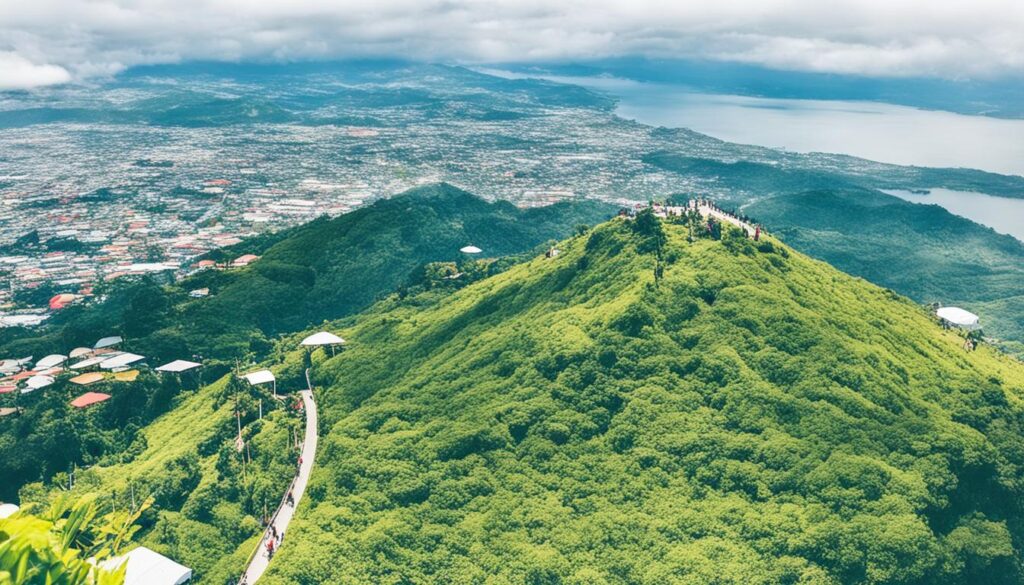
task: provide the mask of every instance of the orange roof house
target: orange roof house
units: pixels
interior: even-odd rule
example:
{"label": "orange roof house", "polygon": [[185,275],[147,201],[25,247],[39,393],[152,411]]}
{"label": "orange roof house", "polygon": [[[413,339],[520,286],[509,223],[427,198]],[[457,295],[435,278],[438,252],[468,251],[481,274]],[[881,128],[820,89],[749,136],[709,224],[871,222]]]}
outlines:
{"label": "orange roof house", "polygon": [[84,408],[94,404],[102,402],[112,397],[108,394],[95,392],[88,392],[71,401],[71,406],[78,408]]}
{"label": "orange roof house", "polygon": [[69,382],[80,385],[89,385],[104,380],[104,374],[97,372],[92,372],[90,373],[85,373],[70,379]]}

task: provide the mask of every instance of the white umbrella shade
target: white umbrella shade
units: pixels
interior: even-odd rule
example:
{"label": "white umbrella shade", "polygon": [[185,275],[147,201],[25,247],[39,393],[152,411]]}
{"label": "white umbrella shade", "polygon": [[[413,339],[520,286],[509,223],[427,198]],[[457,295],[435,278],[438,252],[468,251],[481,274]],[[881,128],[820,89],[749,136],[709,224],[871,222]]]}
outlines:
{"label": "white umbrella shade", "polygon": [[36,364],[36,369],[45,369],[61,365],[67,360],[66,356],[58,354],[51,354],[39,360]]}
{"label": "white umbrella shade", "polygon": [[482,252],[481,248],[471,245],[460,248],[460,252],[467,254],[478,254]]}
{"label": "white umbrella shade", "polygon": [[328,332],[320,332],[309,336],[302,340],[301,345],[304,346],[320,346],[344,344],[346,342],[340,337]]}

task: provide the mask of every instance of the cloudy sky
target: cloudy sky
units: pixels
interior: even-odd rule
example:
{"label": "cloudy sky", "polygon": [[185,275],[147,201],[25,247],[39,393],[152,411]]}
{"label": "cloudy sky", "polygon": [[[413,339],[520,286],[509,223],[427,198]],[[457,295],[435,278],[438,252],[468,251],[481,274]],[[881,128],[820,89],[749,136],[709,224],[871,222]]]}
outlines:
{"label": "cloudy sky", "polygon": [[616,56],[668,57],[734,61],[781,69],[881,76],[930,76],[957,79],[1024,75],[1024,0],[716,0],[712,2],[657,0],[0,0],[0,89],[28,88],[109,75],[134,65],[198,60],[291,60],[366,57],[398,57],[446,62],[472,63],[569,61]]}

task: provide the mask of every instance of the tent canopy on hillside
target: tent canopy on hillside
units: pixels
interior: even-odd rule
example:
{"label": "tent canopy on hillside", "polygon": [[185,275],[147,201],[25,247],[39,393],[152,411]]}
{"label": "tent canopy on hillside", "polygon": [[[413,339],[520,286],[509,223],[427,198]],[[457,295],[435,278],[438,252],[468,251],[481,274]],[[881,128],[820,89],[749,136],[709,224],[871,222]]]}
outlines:
{"label": "tent canopy on hillside", "polygon": [[971,329],[979,327],[979,317],[972,313],[961,308],[955,307],[944,307],[937,310],[936,315],[944,321],[953,326]]}
{"label": "tent canopy on hillside", "polygon": [[182,373],[197,368],[202,367],[200,363],[184,360],[176,360],[160,366],[156,368],[156,371],[171,373]]}
{"label": "tent canopy on hillside", "polygon": [[257,385],[267,383],[272,383],[277,380],[271,371],[265,369],[243,375],[243,378],[247,380],[252,385]]}

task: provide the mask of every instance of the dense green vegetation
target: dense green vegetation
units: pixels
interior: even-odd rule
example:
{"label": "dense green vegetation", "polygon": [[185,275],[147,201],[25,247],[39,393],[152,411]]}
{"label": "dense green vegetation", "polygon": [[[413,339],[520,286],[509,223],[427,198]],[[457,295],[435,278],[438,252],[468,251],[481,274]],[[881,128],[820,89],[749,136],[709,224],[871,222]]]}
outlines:
{"label": "dense green vegetation", "polygon": [[[561,255],[518,263],[427,263],[403,282],[401,290],[361,313],[328,325],[351,342],[336,358],[320,350],[308,358],[296,346],[303,333],[283,338],[267,353],[283,392],[303,387],[302,370],[311,362],[321,410],[322,445],[307,496],[267,577],[267,583],[803,583],[1022,583],[1024,366],[987,346],[967,354],[956,332],[942,330],[919,305],[798,254],[771,237],[755,243],[727,228],[712,237],[701,222],[665,225],[646,213],[634,221],[614,220],[559,244]],[[139,431],[141,449],[124,463],[108,459],[79,474],[73,492],[96,493],[121,505],[152,494],[156,503],[142,518],[139,541],[194,568],[201,583],[219,583],[238,573],[254,544],[265,501],[271,509],[294,470],[291,439],[301,423],[291,408],[271,408],[267,394],[226,378],[177,398],[173,409]],[[33,484],[21,489],[22,501],[46,501],[60,486]],[[248,447],[243,456],[234,449],[237,407]],[[264,420],[254,414],[262,397]],[[465,279],[446,278],[463,268]]]}
{"label": "dense green vegetation", "polygon": [[[238,575],[247,555],[253,550],[265,514],[273,511],[293,476],[297,451],[293,440],[303,432],[302,416],[289,392],[304,387],[300,361],[276,369],[279,391],[286,397],[281,401],[273,399],[268,388],[253,387],[230,375],[201,389],[180,394],[170,412],[136,431],[132,448],[115,452],[71,473],[57,473],[49,483],[30,483],[21,487],[19,495],[21,502],[48,503],[67,494],[90,495],[102,506],[129,509],[148,498],[151,502],[137,522],[141,529],[134,540],[192,568],[200,582],[221,584]],[[112,400],[80,412],[67,413],[70,433],[59,438],[74,444],[96,434],[89,420],[107,417]],[[244,449],[236,449],[240,426]],[[284,354],[273,354],[273,361],[284,361]],[[122,389],[120,394],[131,394],[133,389]]]}
{"label": "dense green vegetation", "polygon": [[88,497],[72,502],[67,496],[56,499],[41,515],[33,515],[31,511],[21,510],[13,516],[0,520],[0,585],[119,585],[124,582],[126,565],[110,570],[96,565],[116,555],[137,529],[134,523],[150,503],[144,502],[133,510],[112,511],[101,515],[95,498]]}
{"label": "dense green vegetation", "polygon": [[564,243],[557,259],[537,258],[447,295],[436,290],[389,300],[346,322],[350,349],[333,358],[315,357],[324,437],[306,502],[266,580],[273,583],[818,583],[1021,583],[1024,444],[1024,367],[989,347],[967,354],[957,333],[942,330],[918,305],[795,253],[771,238],[756,244],[727,229],[720,240],[690,239],[688,226],[665,226],[644,217],[635,222],[614,221]]}
{"label": "dense green vegetation", "polygon": [[[950,213],[938,206],[913,204],[875,190],[881,188],[908,188],[931,184],[966,190],[978,188],[961,172],[958,180],[943,181],[937,169],[906,168],[907,177],[897,181],[887,174],[882,178],[794,168],[742,161],[730,163],[658,152],[644,159],[649,163],[688,176],[711,180],[732,190],[724,203],[757,218],[798,250],[827,261],[840,269],[923,302],[965,306],[983,317],[986,332],[1005,341],[1003,348],[1020,354],[1024,337],[1024,242]],[[1020,196],[1019,178],[1006,177],[1006,193],[988,184],[986,191]]]}
{"label": "dense green vegetation", "polygon": [[[234,359],[283,361],[273,338],[329,318],[351,314],[396,288],[448,290],[502,269],[509,261],[484,262],[462,256],[457,250],[471,242],[492,256],[520,253],[569,233],[580,223],[593,223],[609,216],[613,208],[593,202],[522,211],[506,203],[493,204],[446,185],[417,190],[335,219],[325,219],[252,242],[253,248],[224,252],[229,259],[249,250],[264,256],[249,268],[227,272],[206,272],[167,287],[151,280],[116,283],[101,291],[106,301],[62,310],[41,333],[11,329],[2,331],[0,356],[43,355],[93,343],[101,335],[120,333],[126,340],[125,348],[150,357],[150,365],[199,354],[207,359],[201,377],[144,375],[130,383],[108,380],[87,389],[112,394],[110,401],[81,410],[68,406],[71,399],[85,391],[62,376],[54,386],[26,395],[10,394],[0,397],[0,405],[21,407],[21,414],[0,418],[0,500],[11,500],[20,489],[22,501],[46,500],[51,489],[67,489],[74,473],[76,491],[99,493],[125,504],[135,495],[154,494],[157,502],[143,518],[143,540],[152,547],[185,563],[207,578],[232,576],[242,561],[223,554],[227,548],[246,556],[246,542],[257,530],[265,504],[272,508],[290,477],[293,455],[287,440],[300,425],[295,416],[279,412],[266,392],[220,378],[236,366]],[[303,387],[300,362],[277,371],[280,390]],[[234,415],[236,400],[248,446],[245,466],[233,448],[237,432]],[[458,280],[434,279],[432,272],[442,266],[464,274]],[[209,286],[211,297],[189,300],[187,290]],[[193,393],[202,380],[217,382]],[[257,421],[261,398],[265,418]]]}
{"label": "dense green vegetation", "polygon": [[87,390],[111,394],[111,399],[106,403],[86,409],[70,407],[71,400],[86,391],[83,387],[69,383],[66,376],[44,390],[23,395],[13,394],[3,397],[22,412],[0,419],[0,475],[5,479],[0,486],[0,502],[13,500],[20,486],[44,478],[66,485],[75,466],[89,466],[103,462],[111,463],[131,458],[145,448],[145,440],[138,432],[157,415],[171,408],[181,388],[196,387],[196,378],[186,376],[183,382],[170,375],[159,378],[148,371],[132,382],[120,382],[110,379],[90,386]]}
{"label": "dense green vegetation", "polygon": [[[446,184],[418,189],[334,219],[325,218],[222,253],[229,260],[247,250],[263,254],[261,259],[245,269],[202,272],[168,287],[149,279],[116,282],[98,291],[104,301],[61,310],[42,330],[0,329],[0,357],[42,356],[91,345],[101,336],[118,334],[126,340],[124,348],[149,357],[152,367],[176,359],[203,359],[205,380],[215,380],[233,368],[237,359],[246,362],[263,359],[273,347],[273,338],[331,318],[352,314],[402,285],[416,282],[430,263],[447,260],[472,275],[476,262],[458,252],[461,247],[472,242],[494,256],[522,253],[555,238],[567,236],[577,224],[599,222],[613,212],[609,206],[591,201],[522,211],[506,202],[490,203]],[[110,404],[97,407],[98,414],[76,412],[66,404],[79,389],[63,382],[46,391],[20,397],[15,394],[0,396],[0,406],[21,406],[24,415],[0,420],[0,475],[9,480],[0,485],[0,498],[11,498],[20,485],[69,471],[71,465],[90,465],[111,457],[129,457],[139,451],[138,430],[167,409],[180,388],[178,381],[144,376],[137,382],[99,389],[115,396]],[[202,287],[211,289],[208,298],[190,299],[187,291]],[[186,387],[197,380],[186,378]]]}

